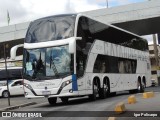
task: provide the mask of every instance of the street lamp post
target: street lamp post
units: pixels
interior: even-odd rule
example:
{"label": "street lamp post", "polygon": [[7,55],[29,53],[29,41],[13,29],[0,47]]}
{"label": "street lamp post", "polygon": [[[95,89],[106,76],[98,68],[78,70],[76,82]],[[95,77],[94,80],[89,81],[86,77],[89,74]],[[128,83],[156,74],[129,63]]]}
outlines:
{"label": "street lamp post", "polygon": [[108,0],[106,0],[106,6],[108,9]]}
{"label": "street lamp post", "polygon": [[10,96],[9,92],[8,79],[8,72],[7,67],[6,54],[6,48],[8,48],[8,45],[4,43],[4,54],[5,64],[6,74],[7,84],[8,98],[8,104],[10,107]]}

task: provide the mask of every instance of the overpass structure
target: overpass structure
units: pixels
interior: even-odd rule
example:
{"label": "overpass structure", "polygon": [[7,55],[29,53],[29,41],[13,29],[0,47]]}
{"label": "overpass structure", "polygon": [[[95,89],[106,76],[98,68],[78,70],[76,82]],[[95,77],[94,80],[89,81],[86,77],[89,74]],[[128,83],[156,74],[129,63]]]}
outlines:
{"label": "overpass structure", "polygon": [[[141,3],[137,3],[126,5],[111,8],[107,8],[96,10],[91,11],[83,12],[82,13],[93,17],[97,19],[100,19],[107,23],[112,24],[116,26],[120,27],[127,30],[140,35],[147,35],[156,33],[160,32],[160,27],[158,26],[160,19],[160,0],[152,0],[150,1],[143,2]],[[28,27],[30,22],[25,22],[27,23],[22,23],[8,26],[0,28],[0,48],[2,48],[3,44],[1,43],[7,42],[9,45],[9,49],[14,45],[23,43],[24,38]],[[4,53],[3,54],[3,50],[1,50],[0,53],[0,58],[2,58]]]}
{"label": "overpass structure", "polygon": [[85,12],[83,13],[98,19],[99,19],[107,23],[109,23],[122,28],[126,30],[130,31],[139,35],[147,35],[156,33],[160,32],[160,27],[158,27],[160,19],[160,0],[150,0],[152,1],[148,1],[140,3],[135,3],[133,4],[116,7],[111,8],[107,9],[108,8],[97,10]]}

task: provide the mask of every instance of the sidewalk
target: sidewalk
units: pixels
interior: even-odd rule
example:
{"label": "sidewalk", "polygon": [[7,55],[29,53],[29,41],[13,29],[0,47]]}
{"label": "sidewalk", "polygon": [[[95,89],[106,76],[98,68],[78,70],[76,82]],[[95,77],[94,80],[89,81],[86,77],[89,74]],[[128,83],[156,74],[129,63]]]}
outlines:
{"label": "sidewalk", "polygon": [[26,104],[30,105],[35,104],[46,102],[47,102],[47,99],[45,98],[40,98],[32,99],[28,99],[23,96],[13,96],[15,97],[10,97],[10,106],[8,104],[8,98],[2,98],[1,96],[0,101],[0,110],[4,109],[5,108],[15,106],[21,105],[22,106]]}

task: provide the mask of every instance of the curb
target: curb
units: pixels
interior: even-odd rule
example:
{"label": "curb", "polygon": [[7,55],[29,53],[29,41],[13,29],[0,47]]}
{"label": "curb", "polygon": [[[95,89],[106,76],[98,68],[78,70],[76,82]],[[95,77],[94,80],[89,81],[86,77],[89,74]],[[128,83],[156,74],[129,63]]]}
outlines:
{"label": "curb", "polygon": [[37,104],[36,102],[29,102],[29,103],[17,105],[16,106],[12,106],[0,109],[0,111],[5,111],[21,108],[19,107],[24,107]]}

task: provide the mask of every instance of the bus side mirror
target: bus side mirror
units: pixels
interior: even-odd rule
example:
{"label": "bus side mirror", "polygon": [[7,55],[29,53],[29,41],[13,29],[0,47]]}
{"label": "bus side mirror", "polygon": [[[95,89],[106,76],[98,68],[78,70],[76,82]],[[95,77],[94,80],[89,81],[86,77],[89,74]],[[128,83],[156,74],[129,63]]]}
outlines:
{"label": "bus side mirror", "polygon": [[75,37],[75,40],[82,40],[82,37]]}
{"label": "bus side mirror", "polygon": [[69,53],[74,54],[76,51],[76,40],[81,40],[83,38],[81,37],[75,37],[69,41]]}
{"label": "bus side mirror", "polygon": [[76,40],[75,39],[71,39],[69,42],[69,53],[74,54],[76,50]]}
{"label": "bus side mirror", "polygon": [[13,46],[10,51],[10,56],[12,60],[15,60],[16,58],[16,52],[19,47],[23,47],[23,44],[18,44],[20,45]]}

